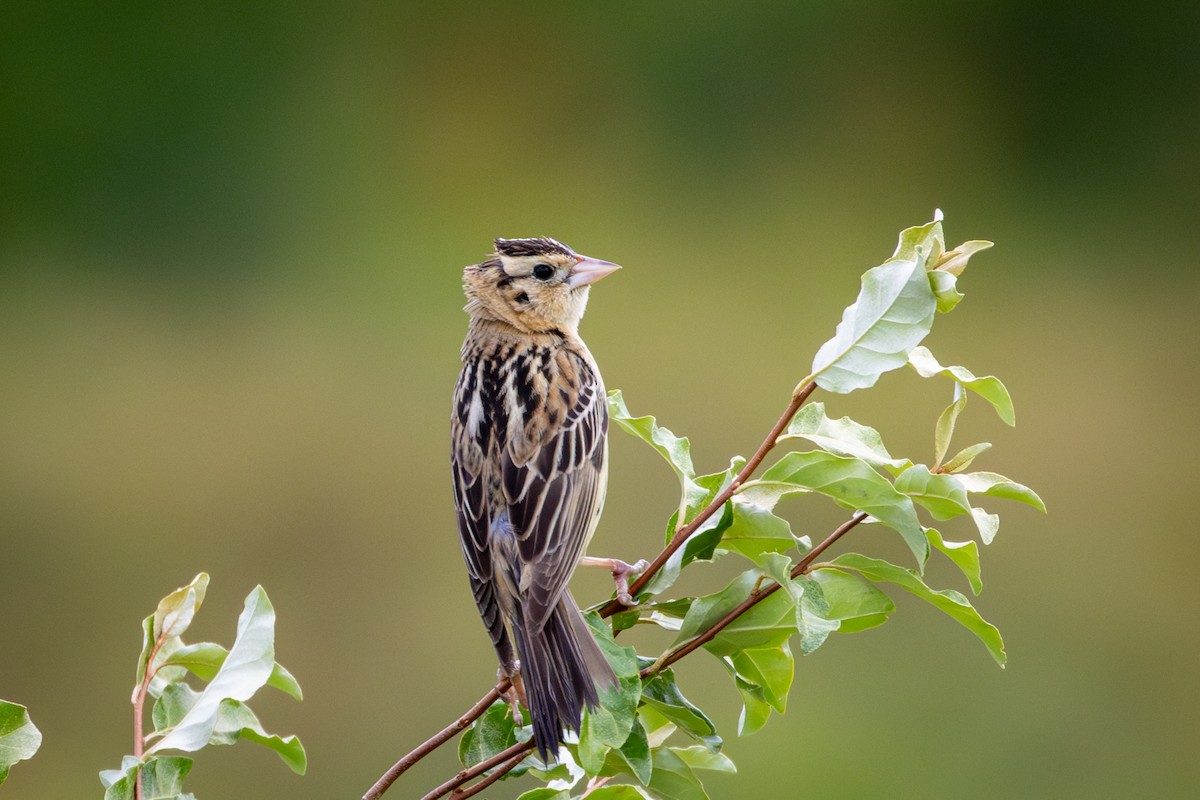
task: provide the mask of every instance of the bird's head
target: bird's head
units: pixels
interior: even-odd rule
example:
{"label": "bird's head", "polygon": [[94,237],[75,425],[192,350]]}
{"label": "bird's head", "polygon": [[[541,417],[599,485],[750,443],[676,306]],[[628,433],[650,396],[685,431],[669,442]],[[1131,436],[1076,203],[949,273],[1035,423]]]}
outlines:
{"label": "bird's head", "polygon": [[468,300],[466,309],[474,317],[502,321],[524,332],[540,333],[554,331],[575,333],[585,310],[591,284],[620,268],[615,264],[577,254],[569,247],[553,239],[541,237],[517,239],[495,239],[495,253],[482,263],[464,269],[464,290]]}

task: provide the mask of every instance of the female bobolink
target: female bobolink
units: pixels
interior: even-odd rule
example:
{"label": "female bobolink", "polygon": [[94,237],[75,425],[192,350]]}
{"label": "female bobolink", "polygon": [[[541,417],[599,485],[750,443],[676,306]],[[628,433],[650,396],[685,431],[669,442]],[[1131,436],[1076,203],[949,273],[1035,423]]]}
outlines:
{"label": "female bobolink", "polygon": [[[608,422],[605,390],[596,364],[577,332],[592,283],[620,268],[615,264],[578,255],[564,244],[549,238],[497,239],[492,257],[463,271],[470,325],[461,352],[463,367],[455,390],[452,420],[452,466],[458,526],[474,598],[497,653],[501,669],[530,710],[535,743],[544,760],[556,753],[564,727],[578,731],[583,707],[598,705],[597,683],[611,686],[617,681],[566,586],[598,522],[605,496]],[[617,561],[595,559],[620,577],[627,566]]]}

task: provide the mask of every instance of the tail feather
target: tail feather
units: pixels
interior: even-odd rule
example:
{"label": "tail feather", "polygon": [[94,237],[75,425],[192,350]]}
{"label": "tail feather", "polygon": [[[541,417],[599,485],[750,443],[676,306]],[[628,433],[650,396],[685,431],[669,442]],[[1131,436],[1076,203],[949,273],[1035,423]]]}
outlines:
{"label": "tail feather", "polygon": [[596,707],[599,703],[597,684],[607,686],[616,685],[616,678],[571,596],[565,592],[540,630],[531,630],[520,620],[513,626],[537,749],[544,760],[550,760],[556,752],[564,729],[579,731],[583,706]]}

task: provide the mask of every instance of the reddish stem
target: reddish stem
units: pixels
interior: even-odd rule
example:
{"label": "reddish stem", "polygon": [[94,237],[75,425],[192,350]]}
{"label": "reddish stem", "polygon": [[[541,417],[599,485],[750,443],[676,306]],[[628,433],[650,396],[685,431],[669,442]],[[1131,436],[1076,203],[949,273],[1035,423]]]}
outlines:
{"label": "reddish stem", "polygon": [[515,767],[534,746],[533,740],[525,742],[517,743],[470,768],[461,771],[452,778],[423,796],[420,800],[435,800],[453,791],[452,797],[462,796],[459,791],[455,791],[465,783],[494,767],[501,766],[508,761],[515,758],[513,765],[504,770],[503,774]]}
{"label": "reddish stem", "polygon": [[[455,791],[451,796],[452,800],[461,800],[473,796],[494,783],[518,765],[525,757],[526,752],[522,751],[501,765],[491,774],[477,783],[465,789]],[[525,749],[532,749],[533,744],[529,744]]]}
{"label": "reddish stem", "polygon": [[[133,755],[140,761],[144,753],[144,705],[149,686],[157,671],[153,666],[154,660],[166,637],[160,634],[151,651],[146,663],[146,672],[140,685],[135,693],[133,704],[134,708],[134,748]],[[142,793],[142,786],[141,773],[139,768],[134,787],[134,800],[140,800]]]}

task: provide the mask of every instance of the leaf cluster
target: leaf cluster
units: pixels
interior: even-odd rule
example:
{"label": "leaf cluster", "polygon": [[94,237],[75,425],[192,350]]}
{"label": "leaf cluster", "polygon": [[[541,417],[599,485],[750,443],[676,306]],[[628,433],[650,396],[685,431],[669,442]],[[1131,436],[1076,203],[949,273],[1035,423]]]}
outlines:
{"label": "leaf cluster", "polygon": [[0,785],[6,780],[13,765],[20,761],[31,758],[40,747],[42,735],[29,717],[26,707],[12,702],[0,700]]}
{"label": "leaf cluster", "polygon": [[[666,524],[667,557],[651,577],[636,584],[639,606],[613,614],[610,627],[593,611],[587,620],[620,681],[585,718],[579,735],[561,746],[556,764],[544,764],[531,754],[508,774],[532,773],[546,784],[521,796],[521,800],[656,798],[660,800],[706,800],[701,773],[734,770],[711,718],[682,693],[670,664],[698,648],[706,650],[724,666],[742,702],[738,735],[759,732],[773,713],[785,713],[795,666],[794,647],[804,656],[815,652],[835,633],[855,633],[885,624],[896,607],[882,585],[916,596],[972,632],[1001,667],[1007,660],[1001,636],[960,591],[929,587],[924,569],[935,552],[957,566],[973,594],[981,592],[980,551],[974,539],[949,539],[933,526],[963,516],[985,546],[998,534],[999,517],[978,505],[987,498],[1015,500],[1045,511],[1042,501],[1031,489],[994,472],[969,470],[991,444],[973,444],[949,456],[954,429],[971,393],[984,398],[1007,425],[1016,423],[1011,396],[999,379],[940,364],[922,343],[938,314],[953,310],[963,297],[956,284],[972,255],[992,245],[974,240],[948,250],[939,216],[931,223],[902,231],[893,257],[864,274],[858,298],[845,311],[833,337],[820,348],[794,396],[801,406],[766,449],[787,449],[753,481],[742,474],[747,461],[737,455],[721,473],[696,475],[689,440],[659,425],[653,416],[633,416],[619,390],[608,397],[611,421],[658,452],[680,479],[680,498]],[[803,404],[814,386],[836,395],[874,386],[882,374],[907,365],[923,378],[948,378],[953,400],[935,423],[932,463],[890,454],[878,430],[845,417],[832,418],[822,402]],[[467,768],[511,769],[511,760],[495,766],[530,739],[529,727],[516,724],[506,704],[497,701],[463,736],[459,754]],[[795,533],[779,502],[802,496],[821,496],[852,513],[850,520],[819,545]],[[907,567],[851,551],[820,561],[825,549],[858,524],[873,523],[896,532],[912,555]],[[744,563],[744,569],[721,590],[701,596],[668,595],[683,570],[694,564],[729,557]],[[644,657],[615,637],[641,623],[673,633],[673,644],[654,658]],[[683,543],[678,533],[702,518]]]}
{"label": "leaf cluster", "polygon": [[[262,686],[269,685],[300,701],[301,688],[291,673],[275,661],[274,633],[275,611],[261,585],[247,595],[231,648],[208,642],[188,644],[182,640],[204,600],[210,577],[203,573],[162,599],[154,613],[143,620],[143,645],[137,664],[132,700],[135,710],[135,754],[123,757],[120,768],[100,772],[106,800],[194,800],[194,795],[183,792],[182,783],[194,764],[191,757],[167,754],[172,751],[195,752],[208,745],[230,745],[244,739],[273,750],[292,771],[303,775],[307,765],[305,750],[296,736],[281,737],[267,732],[247,703]],[[143,736],[141,730],[145,699],[153,698],[152,731]],[[189,680],[199,683],[195,689]]]}

